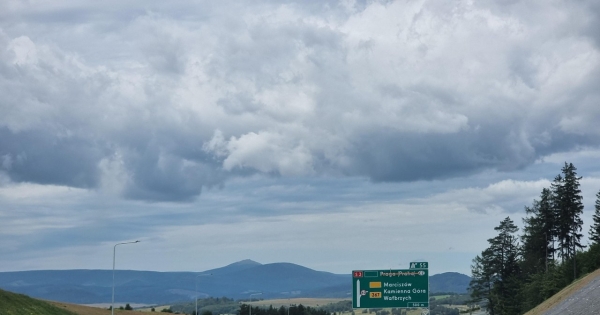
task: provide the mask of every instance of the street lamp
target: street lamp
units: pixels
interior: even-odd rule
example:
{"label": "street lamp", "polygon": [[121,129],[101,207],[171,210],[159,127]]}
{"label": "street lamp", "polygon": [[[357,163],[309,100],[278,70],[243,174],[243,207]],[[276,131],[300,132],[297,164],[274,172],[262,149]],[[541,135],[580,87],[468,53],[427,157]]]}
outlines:
{"label": "street lamp", "polygon": [[202,274],[196,275],[195,288],[196,295],[195,302],[195,315],[198,315],[198,304],[197,306],[198,296],[197,281],[199,276],[210,276],[213,274],[211,273],[207,274]]}
{"label": "street lamp", "polygon": [[[252,296],[255,295],[260,295],[263,293],[252,293],[254,294],[250,294],[250,302],[252,302]],[[251,307],[252,307],[250,303],[249,304],[249,315],[251,315]]]}
{"label": "street lamp", "polygon": [[138,240],[135,241],[118,243],[114,245],[113,250],[113,280],[112,291],[111,310],[111,315],[114,315],[114,302],[115,282],[115,262],[116,250],[116,246],[125,244],[129,244],[141,242]]}

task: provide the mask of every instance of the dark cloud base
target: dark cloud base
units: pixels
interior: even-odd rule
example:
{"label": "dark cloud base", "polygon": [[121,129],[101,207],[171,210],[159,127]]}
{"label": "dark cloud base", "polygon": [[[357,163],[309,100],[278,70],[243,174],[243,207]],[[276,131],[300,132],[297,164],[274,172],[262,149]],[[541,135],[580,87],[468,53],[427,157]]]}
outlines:
{"label": "dark cloud base", "polygon": [[57,137],[46,132],[34,131],[27,131],[14,133],[7,129],[0,127],[0,156],[4,157],[4,170],[14,182],[30,182],[42,184],[49,184],[62,185],[81,188],[93,188],[98,186],[99,174],[97,167],[100,160],[109,152],[104,145],[74,136],[70,137]]}
{"label": "dark cloud base", "polygon": [[532,165],[535,161],[547,155],[560,152],[567,152],[582,146],[597,147],[600,143],[596,137],[563,133],[557,130],[551,135],[552,141],[533,147],[520,147],[519,140],[514,138],[509,126],[504,126],[503,129],[485,128],[481,130],[438,135],[412,133],[386,132],[372,133],[355,141],[353,151],[349,154],[353,159],[352,168],[346,170],[346,174],[366,176],[377,182],[433,180],[468,176],[486,170],[509,172],[520,170]]}
{"label": "dark cloud base", "polygon": [[[261,173],[267,177],[285,177],[277,159],[268,159],[272,153],[292,161],[307,161],[299,176],[325,176],[331,174],[370,179],[375,182],[411,182],[463,177],[489,170],[508,172],[525,168],[539,159],[555,153],[600,146],[597,105],[600,76],[595,58],[600,41],[600,4],[590,0],[574,4],[483,1],[473,4],[433,1],[421,5],[387,1],[356,1],[351,9],[339,1],[265,1],[261,2],[176,4],[137,2],[99,7],[96,2],[40,7],[15,6],[15,12],[0,13],[0,42],[10,48],[0,54],[0,108],[8,118],[0,126],[0,170],[12,181],[60,185],[90,189],[102,189],[109,171],[120,172],[109,185],[121,185],[123,198],[151,201],[192,202],[207,188],[222,187],[228,179]],[[216,131],[223,131],[223,152],[207,152],[202,149]],[[241,142],[245,135],[275,134],[280,143]],[[584,15],[577,23],[549,20],[554,12],[563,12],[565,17]],[[382,13],[388,9],[408,14],[396,20]],[[230,171],[224,169],[224,161],[233,155],[238,161]],[[591,69],[563,69],[565,64],[596,66]],[[100,166],[107,160],[122,168],[108,171]],[[533,14],[522,15],[528,6],[539,9]],[[566,85],[558,98],[551,89]],[[411,125],[392,129],[391,125],[404,122]],[[287,103],[300,95],[306,102]],[[457,9],[455,18],[446,15],[451,9]],[[229,148],[236,138],[239,148]],[[432,22],[418,24],[420,18]],[[481,38],[492,39],[482,45]]]}

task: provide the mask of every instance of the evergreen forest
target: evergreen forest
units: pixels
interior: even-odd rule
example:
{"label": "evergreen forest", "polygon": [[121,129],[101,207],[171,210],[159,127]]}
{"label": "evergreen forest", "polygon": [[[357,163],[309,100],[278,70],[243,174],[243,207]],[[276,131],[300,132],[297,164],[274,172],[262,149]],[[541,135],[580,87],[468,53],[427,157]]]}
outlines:
{"label": "evergreen forest", "polygon": [[498,235],[488,240],[489,246],[474,258],[471,266],[472,278],[469,289],[472,301],[486,307],[490,315],[515,315],[525,313],[550,297],[580,277],[600,267],[600,192],[596,193],[595,211],[589,233],[589,244],[583,245],[581,241],[584,232],[582,227],[583,223],[581,217],[584,209],[579,177],[573,164],[565,162],[560,174],[555,177],[549,187],[543,188],[538,198],[525,208],[526,215],[523,221],[523,227],[521,232],[510,217],[506,217],[495,229]]}

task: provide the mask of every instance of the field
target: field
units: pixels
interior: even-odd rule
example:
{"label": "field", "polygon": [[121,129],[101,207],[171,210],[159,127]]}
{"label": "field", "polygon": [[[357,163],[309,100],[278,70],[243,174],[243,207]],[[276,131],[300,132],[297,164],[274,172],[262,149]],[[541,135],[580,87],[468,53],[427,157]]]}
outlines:
{"label": "field", "polygon": [[[304,306],[315,307],[321,307],[330,304],[337,303],[343,301],[352,301],[348,298],[344,299],[339,298],[337,299],[329,298],[331,299],[315,298],[297,298],[293,299],[275,299],[250,302],[251,303],[245,302],[254,306],[261,306],[268,307],[272,305],[274,308],[278,308],[281,306],[288,307],[291,303],[296,305],[301,304]],[[415,310],[408,310],[406,315],[421,315],[421,310],[417,309]],[[337,315],[352,315],[352,310],[347,312],[336,312]],[[354,311],[355,315],[362,315],[363,309],[355,309]],[[366,315],[369,315],[366,309],[364,309]],[[370,313],[372,315],[375,313]]]}
{"label": "field", "polygon": [[[53,301],[47,301],[47,302],[64,310],[69,311],[78,315],[110,315],[111,311],[105,308],[94,307],[88,306],[79,305]],[[130,311],[120,310],[115,307],[115,314],[122,314],[120,315],[131,314],[136,311]]]}
{"label": "field", "polygon": [[[160,312],[164,309],[169,309],[170,307],[170,305],[162,305],[158,306],[154,306],[155,312]],[[144,312],[151,312],[152,307],[146,307],[142,308],[136,309],[137,311]]]}
{"label": "field", "polygon": [[[325,306],[329,304],[334,304],[343,301],[349,301],[352,299],[330,298],[294,298],[292,299],[276,299],[262,300],[244,303],[259,307],[266,307],[273,306],[274,308],[278,308],[282,306],[287,307],[290,305],[301,305],[316,308]],[[56,302],[50,302],[50,303],[79,315],[107,315],[111,312],[105,308],[99,308]],[[415,310],[408,310],[407,315],[421,315],[421,310],[417,309]],[[354,311],[355,315],[362,315],[364,310],[366,315],[368,315],[366,309],[355,309]],[[155,312],[158,313],[164,308],[169,308],[169,305],[163,305],[161,306],[155,306]],[[458,308],[462,310],[466,309],[466,305],[456,306],[458,305],[444,305],[449,307]],[[135,309],[138,312],[150,312],[152,308],[148,307],[146,308]],[[346,312],[336,312],[336,315],[352,315],[352,311],[348,311]],[[121,311],[117,309],[115,311],[116,314],[131,314],[131,311]],[[449,295],[441,295],[437,296],[432,296],[432,298],[441,299],[449,297]]]}
{"label": "field", "polygon": [[275,308],[279,308],[281,306],[287,307],[291,304],[301,304],[304,306],[316,307],[323,306],[329,304],[335,303],[346,300],[351,300],[349,299],[336,299],[332,298],[328,299],[324,298],[296,298],[292,299],[276,299],[264,300],[249,302],[244,302],[253,306],[262,306],[267,307],[271,305]]}
{"label": "field", "polygon": [[432,296],[430,297],[436,300],[438,300],[450,297],[450,295],[438,295],[434,296]]}

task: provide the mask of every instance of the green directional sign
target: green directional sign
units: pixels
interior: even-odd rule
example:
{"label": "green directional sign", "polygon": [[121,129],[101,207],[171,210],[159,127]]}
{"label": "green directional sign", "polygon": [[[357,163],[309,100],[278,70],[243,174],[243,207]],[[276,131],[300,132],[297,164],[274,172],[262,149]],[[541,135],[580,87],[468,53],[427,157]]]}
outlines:
{"label": "green directional sign", "polygon": [[416,269],[404,270],[357,270],[353,271],[353,308],[424,308],[429,307],[429,294],[428,269],[424,268]]}

